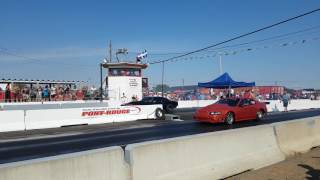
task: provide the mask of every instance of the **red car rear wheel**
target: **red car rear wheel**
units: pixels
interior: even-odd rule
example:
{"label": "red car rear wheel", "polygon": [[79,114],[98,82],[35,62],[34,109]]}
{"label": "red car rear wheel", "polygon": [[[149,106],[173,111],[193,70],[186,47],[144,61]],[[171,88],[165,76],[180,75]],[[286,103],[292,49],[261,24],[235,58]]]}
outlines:
{"label": "red car rear wheel", "polygon": [[264,115],[264,112],[262,111],[258,111],[256,115],[256,120],[258,120],[258,121],[263,119]]}

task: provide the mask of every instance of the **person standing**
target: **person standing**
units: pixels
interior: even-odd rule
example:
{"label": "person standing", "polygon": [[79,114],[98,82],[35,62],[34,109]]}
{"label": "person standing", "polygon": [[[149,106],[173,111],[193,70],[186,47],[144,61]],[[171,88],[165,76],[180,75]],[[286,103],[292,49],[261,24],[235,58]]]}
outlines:
{"label": "person standing", "polygon": [[24,87],[23,87],[21,91],[22,97],[22,102],[27,102],[29,99],[28,93],[29,95],[28,90],[26,86]]}
{"label": "person standing", "polygon": [[48,101],[50,96],[50,91],[48,87],[48,86],[47,84],[43,90],[42,95],[43,93],[43,99],[46,101]]}
{"label": "person standing", "polygon": [[123,93],[120,99],[121,99],[122,104],[127,103],[127,98],[125,94],[126,93]]}
{"label": "person standing", "polygon": [[248,99],[253,98],[252,92],[250,90],[246,90],[243,95],[243,98]]}
{"label": "person standing", "polygon": [[50,97],[51,102],[52,100],[55,101],[56,95],[56,90],[57,90],[55,86],[53,85],[51,88],[50,93],[51,99]]}
{"label": "person standing", "polygon": [[10,83],[7,83],[5,91],[5,102],[11,102],[11,94]]}
{"label": "person standing", "polygon": [[30,96],[31,102],[35,102],[36,100],[37,94],[36,89],[32,87],[30,90]]}
{"label": "person standing", "polygon": [[40,86],[37,88],[37,92],[36,96],[37,102],[41,102],[42,100],[42,90]]}
{"label": "person standing", "polygon": [[286,112],[288,112],[288,105],[290,102],[290,96],[286,91],[282,97],[282,100],[285,113]]}
{"label": "person standing", "polygon": [[131,102],[135,102],[138,101],[137,95],[133,95],[131,100],[133,101]]}
{"label": "person standing", "polygon": [[13,84],[12,86],[13,100],[14,102],[18,102],[20,98],[19,99],[20,90],[19,86],[17,84]]}

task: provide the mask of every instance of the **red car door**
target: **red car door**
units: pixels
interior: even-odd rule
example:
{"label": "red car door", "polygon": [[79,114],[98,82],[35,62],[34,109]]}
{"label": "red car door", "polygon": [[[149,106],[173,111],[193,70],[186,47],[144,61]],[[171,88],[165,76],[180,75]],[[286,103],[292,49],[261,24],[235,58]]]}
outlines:
{"label": "red car door", "polygon": [[239,105],[238,109],[239,109],[238,113],[237,120],[241,121],[243,120],[254,119],[256,115],[256,111],[255,104],[249,99],[242,99]]}
{"label": "red car door", "polygon": [[252,99],[249,99],[250,103],[249,107],[250,107],[248,111],[248,119],[253,120],[251,119],[256,119],[258,108],[257,107],[256,101]]}

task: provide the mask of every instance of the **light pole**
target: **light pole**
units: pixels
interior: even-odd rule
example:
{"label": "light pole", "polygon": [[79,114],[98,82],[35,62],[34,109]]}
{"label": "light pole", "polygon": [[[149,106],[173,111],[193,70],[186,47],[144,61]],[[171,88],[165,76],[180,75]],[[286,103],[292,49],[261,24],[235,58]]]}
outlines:
{"label": "light pole", "polygon": [[100,65],[100,102],[104,101],[103,100],[103,75],[102,70],[103,64],[102,63],[98,64]]}

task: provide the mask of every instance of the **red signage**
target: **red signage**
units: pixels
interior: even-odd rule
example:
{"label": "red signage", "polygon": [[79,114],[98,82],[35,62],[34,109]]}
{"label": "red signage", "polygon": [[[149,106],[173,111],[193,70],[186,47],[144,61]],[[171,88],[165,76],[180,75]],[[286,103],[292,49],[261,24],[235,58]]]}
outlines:
{"label": "red signage", "polygon": [[110,115],[114,115],[131,114],[139,114],[141,112],[141,108],[132,106],[132,107],[119,108],[101,109],[87,109],[83,110],[82,115],[80,116],[85,117],[104,116]]}

